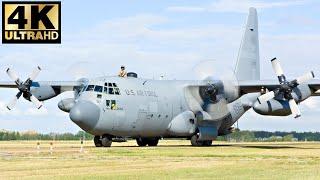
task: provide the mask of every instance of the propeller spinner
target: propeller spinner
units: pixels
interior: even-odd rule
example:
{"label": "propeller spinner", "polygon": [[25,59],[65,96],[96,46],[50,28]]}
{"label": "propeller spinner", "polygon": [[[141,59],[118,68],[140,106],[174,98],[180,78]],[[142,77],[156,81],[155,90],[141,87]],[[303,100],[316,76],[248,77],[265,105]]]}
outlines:
{"label": "propeller spinner", "polygon": [[206,89],[205,90],[206,94],[207,94],[213,98],[211,99],[215,99],[215,96],[219,94],[223,96],[229,102],[233,101],[234,100],[238,97],[239,93],[239,88],[237,79],[233,71],[230,67],[225,67],[217,61],[207,60],[209,61],[203,61],[196,65],[193,69],[194,72],[197,78],[207,83],[208,85]]}
{"label": "propeller spinner", "polygon": [[39,109],[42,107],[42,103],[34,96],[31,94],[30,89],[31,85],[33,80],[37,77],[41,70],[41,69],[39,66],[34,69],[29,77],[25,82],[21,81],[15,71],[9,68],[6,71],[9,77],[15,82],[17,87],[19,91],[13,99],[8,103],[6,107],[10,110],[13,109],[16,104],[17,100],[23,95],[24,98],[30,101]]}
{"label": "propeller spinner", "polygon": [[279,83],[280,83],[280,87],[272,91],[266,93],[257,98],[257,99],[260,104],[264,102],[266,102],[272,99],[277,96],[282,96],[284,100],[288,101],[291,112],[294,116],[296,118],[300,117],[301,113],[298,107],[298,106],[293,98],[292,94],[292,90],[298,86],[299,85],[307,82],[315,77],[313,72],[311,71],[291,81],[287,81],[281,66],[279,60],[275,58],[274,57],[271,61],[273,69],[278,77]]}

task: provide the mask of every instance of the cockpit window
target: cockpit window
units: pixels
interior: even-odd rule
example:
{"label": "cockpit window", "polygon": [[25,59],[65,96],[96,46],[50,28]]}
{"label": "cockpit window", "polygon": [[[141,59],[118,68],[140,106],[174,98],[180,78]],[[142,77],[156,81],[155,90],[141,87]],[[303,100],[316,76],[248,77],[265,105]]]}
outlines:
{"label": "cockpit window", "polygon": [[114,88],[114,91],[116,95],[120,95],[120,91],[119,88]]}
{"label": "cockpit window", "polygon": [[103,89],[103,93],[113,95],[120,95],[120,90],[117,85],[117,83],[107,82],[105,82],[104,85]]}
{"label": "cockpit window", "polygon": [[86,91],[93,91],[94,89],[94,85],[88,85]]}
{"label": "cockpit window", "polygon": [[114,89],[113,88],[109,88],[109,94],[114,94]]}
{"label": "cockpit window", "polygon": [[102,92],[103,88],[102,86],[95,86],[94,91],[97,92]]}
{"label": "cockpit window", "polygon": [[84,86],[81,90],[80,92],[82,92],[86,90],[87,88],[87,86]]}

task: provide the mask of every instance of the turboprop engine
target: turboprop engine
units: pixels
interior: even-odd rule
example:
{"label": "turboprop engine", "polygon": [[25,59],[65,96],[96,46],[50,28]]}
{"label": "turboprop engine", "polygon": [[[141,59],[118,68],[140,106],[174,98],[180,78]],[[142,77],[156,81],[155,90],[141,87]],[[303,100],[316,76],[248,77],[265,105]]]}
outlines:
{"label": "turboprop engine", "polygon": [[70,112],[71,108],[73,107],[75,103],[75,99],[73,98],[69,98],[61,100],[58,104],[59,109],[65,112]]}
{"label": "turboprop engine", "polygon": [[[279,61],[275,57],[271,61],[273,69],[277,75],[280,86],[272,91],[271,91],[264,94],[257,98],[258,102],[263,106],[257,106],[257,112],[263,112],[268,111],[268,113],[272,113],[270,115],[276,114],[278,107],[283,106],[285,110],[289,107],[291,114],[293,114],[295,118],[301,117],[301,113],[299,109],[297,104],[308,97],[311,96],[311,92],[309,88],[305,83],[314,78],[314,73],[311,71],[291,81],[288,81],[285,76]],[[281,102],[280,104],[272,100],[274,99],[279,101],[277,102]],[[274,110],[272,110],[272,105],[274,106]],[[266,106],[267,103],[268,109]]]}

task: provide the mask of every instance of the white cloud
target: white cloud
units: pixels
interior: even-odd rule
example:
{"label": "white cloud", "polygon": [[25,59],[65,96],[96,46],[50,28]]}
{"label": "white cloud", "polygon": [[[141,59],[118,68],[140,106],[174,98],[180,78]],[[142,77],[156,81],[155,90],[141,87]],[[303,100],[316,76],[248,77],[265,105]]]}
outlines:
{"label": "white cloud", "polygon": [[302,5],[310,1],[303,0],[299,0],[271,2],[267,1],[255,0],[219,0],[217,1],[212,3],[206,6],[198,6],[200,7],[192,6],[172,6],[167,8],[168,11],[177,12],[229,12],[246,13],[250,7],[254,7],[260,10],[263,9],[282,7],[292,6],[297,5]]}

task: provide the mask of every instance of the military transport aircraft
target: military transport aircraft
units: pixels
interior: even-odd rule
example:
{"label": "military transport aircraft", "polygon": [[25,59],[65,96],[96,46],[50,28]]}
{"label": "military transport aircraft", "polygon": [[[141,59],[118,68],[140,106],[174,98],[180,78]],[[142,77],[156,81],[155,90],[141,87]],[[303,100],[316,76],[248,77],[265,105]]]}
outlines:
{"label": "military transport aircraft", "polygon": [[40,71],[40,67],[36,68],[27,80],[23,82],[12,69],[8,68],[6,72],[14,82],[1,82],[0,87],[7,88],[18,88],[19,91],[12,101],[7,104],[8,110],[12,109],[21,95],[26,99],[34,103],[37,108],[41,108],[41,102],[54,97],[65,91],[75,91],[74,97],[61,100],[58,105],[61,110],[69,113],[70,119],[85,131],[95,135],[94,144],[98,147],[110,147],[115,138],[134,138],[139,146],[156,146],[160,138],[186,138],[191,140],[191,144],[195,146],[209,146],[217,136],[222,136],[233,132],[232,126],[245,112],[251,108],[258,114],[272,116],[285,116],[292,115],[296,118],[301,115],[297,104],[312,96],[320,96],[320,80],[313,80],[315,74],[311,71],[302,76],[290,81],[285,76],[278,59],[274,58],[271,62],[273,69],[278,77],[278,81],[272,81],[260,80],[258,25],[256,9],[250,8],[236,66],[234,72],[237,82],[231,82],[221,79],[215,79],[209,76],[202,80],[155,80],[138,78],[136,73],[129,73],[127,78],[105,76],[93,79],[83,78],[75,82],[47,81],[35,82],[34,80]]}

